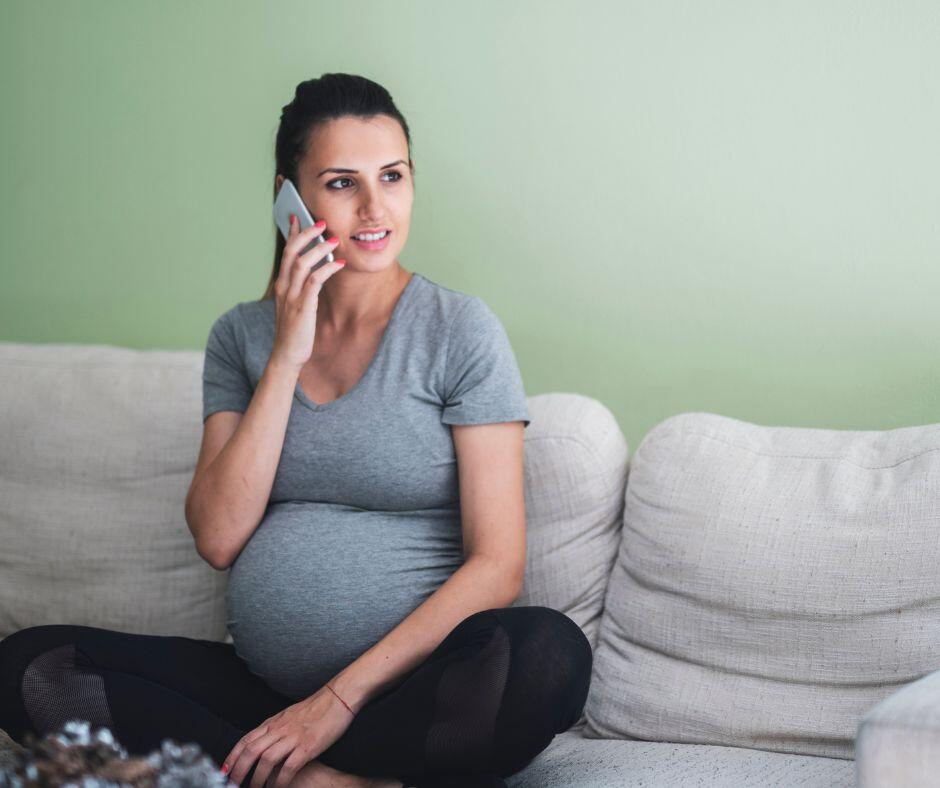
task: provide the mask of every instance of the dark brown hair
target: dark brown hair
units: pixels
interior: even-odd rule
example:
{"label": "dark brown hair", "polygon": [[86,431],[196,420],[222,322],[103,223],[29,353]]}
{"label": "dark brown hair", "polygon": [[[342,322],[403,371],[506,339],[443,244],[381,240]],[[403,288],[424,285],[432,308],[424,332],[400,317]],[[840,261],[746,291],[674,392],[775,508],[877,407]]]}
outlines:
{"label": "dark brown hair", "polygon": [[[275,171],[299,186],[298,167],[306,154],[312,131],[318,124],[348,116],[367,119],[380,115],[386,115],[398,121],[405,135],[411,163],[411,138],[407,123],[385,88],[373,81],[361,76],[343,73],[327,73],[297,85],[293,100],[283,107],[275,145]],[[272,298],[286,241],[275,224],[275,248],[272,272],[265,293],[260,300]],[[277,188],[275,184],[273,199],[277,197]]]}

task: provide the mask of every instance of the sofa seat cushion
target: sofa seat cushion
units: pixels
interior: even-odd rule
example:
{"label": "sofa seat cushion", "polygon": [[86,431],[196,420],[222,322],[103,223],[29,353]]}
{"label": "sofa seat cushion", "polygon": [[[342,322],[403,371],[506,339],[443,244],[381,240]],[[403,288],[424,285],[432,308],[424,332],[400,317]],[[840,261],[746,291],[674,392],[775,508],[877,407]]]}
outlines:
{"label": "sofa seat cushion", "polygon": [[786,754],[733,747],[610,739],[585,739],[573,730],[555,736],[549,746],[521,771],[505,779],[508,788],[648,788],[652,786],[659,788],[741,788],[746,785],[764,788],[855,788],[855,763],[847,760]]}
{"label": "sofa seat cushion", "polygon": [[585,736],[725,745],[851,759],[858,727],[865,712],[904,685],[940,667],[940,423],[875,432],[763,426],[709,413],[684,413],[661,422],[647,434],[632,457],[627,485],[622,539],[609,584],[586,712]]}

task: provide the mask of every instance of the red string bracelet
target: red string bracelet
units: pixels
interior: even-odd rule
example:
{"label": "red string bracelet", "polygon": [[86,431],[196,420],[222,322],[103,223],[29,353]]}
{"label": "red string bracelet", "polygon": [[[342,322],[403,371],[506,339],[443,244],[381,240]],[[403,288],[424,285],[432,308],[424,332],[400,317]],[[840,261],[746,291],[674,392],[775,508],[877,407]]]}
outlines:
{"label": "red string bracelet", "polygon": [[352,710],[329,685],[329,684],[324,685],[330,690],[351,713],[355,716],[355,714]]}

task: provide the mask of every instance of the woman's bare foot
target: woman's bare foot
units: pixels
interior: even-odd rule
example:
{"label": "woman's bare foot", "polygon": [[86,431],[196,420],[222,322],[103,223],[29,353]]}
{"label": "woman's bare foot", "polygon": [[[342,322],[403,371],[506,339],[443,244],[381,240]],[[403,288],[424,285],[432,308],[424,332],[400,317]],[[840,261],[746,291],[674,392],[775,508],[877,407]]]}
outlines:
{"label": "woman's bare foot", "polygon": [[[294,776],[290,783],[288,788],[403,788],[403,783],[397,779],[391,778],[367,777],[345,773],[328,766],[317,760],[312,760],[303,766]],[[272,778],[276,778],[277,771],[273,771]]]}

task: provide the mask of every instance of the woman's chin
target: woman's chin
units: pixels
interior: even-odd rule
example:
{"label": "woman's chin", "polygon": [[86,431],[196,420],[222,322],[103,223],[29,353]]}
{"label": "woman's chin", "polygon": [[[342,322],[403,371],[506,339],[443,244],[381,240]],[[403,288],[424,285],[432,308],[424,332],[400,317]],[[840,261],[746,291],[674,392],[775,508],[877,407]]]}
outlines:
{"label": "woman's chin", "polygon": [[358,255],[354,253],[345,256],[347,263],[343,268],[349,270],[371,271],[374,272],[383,270],[394,265],[397,258],[394,252],[379,254]]}

